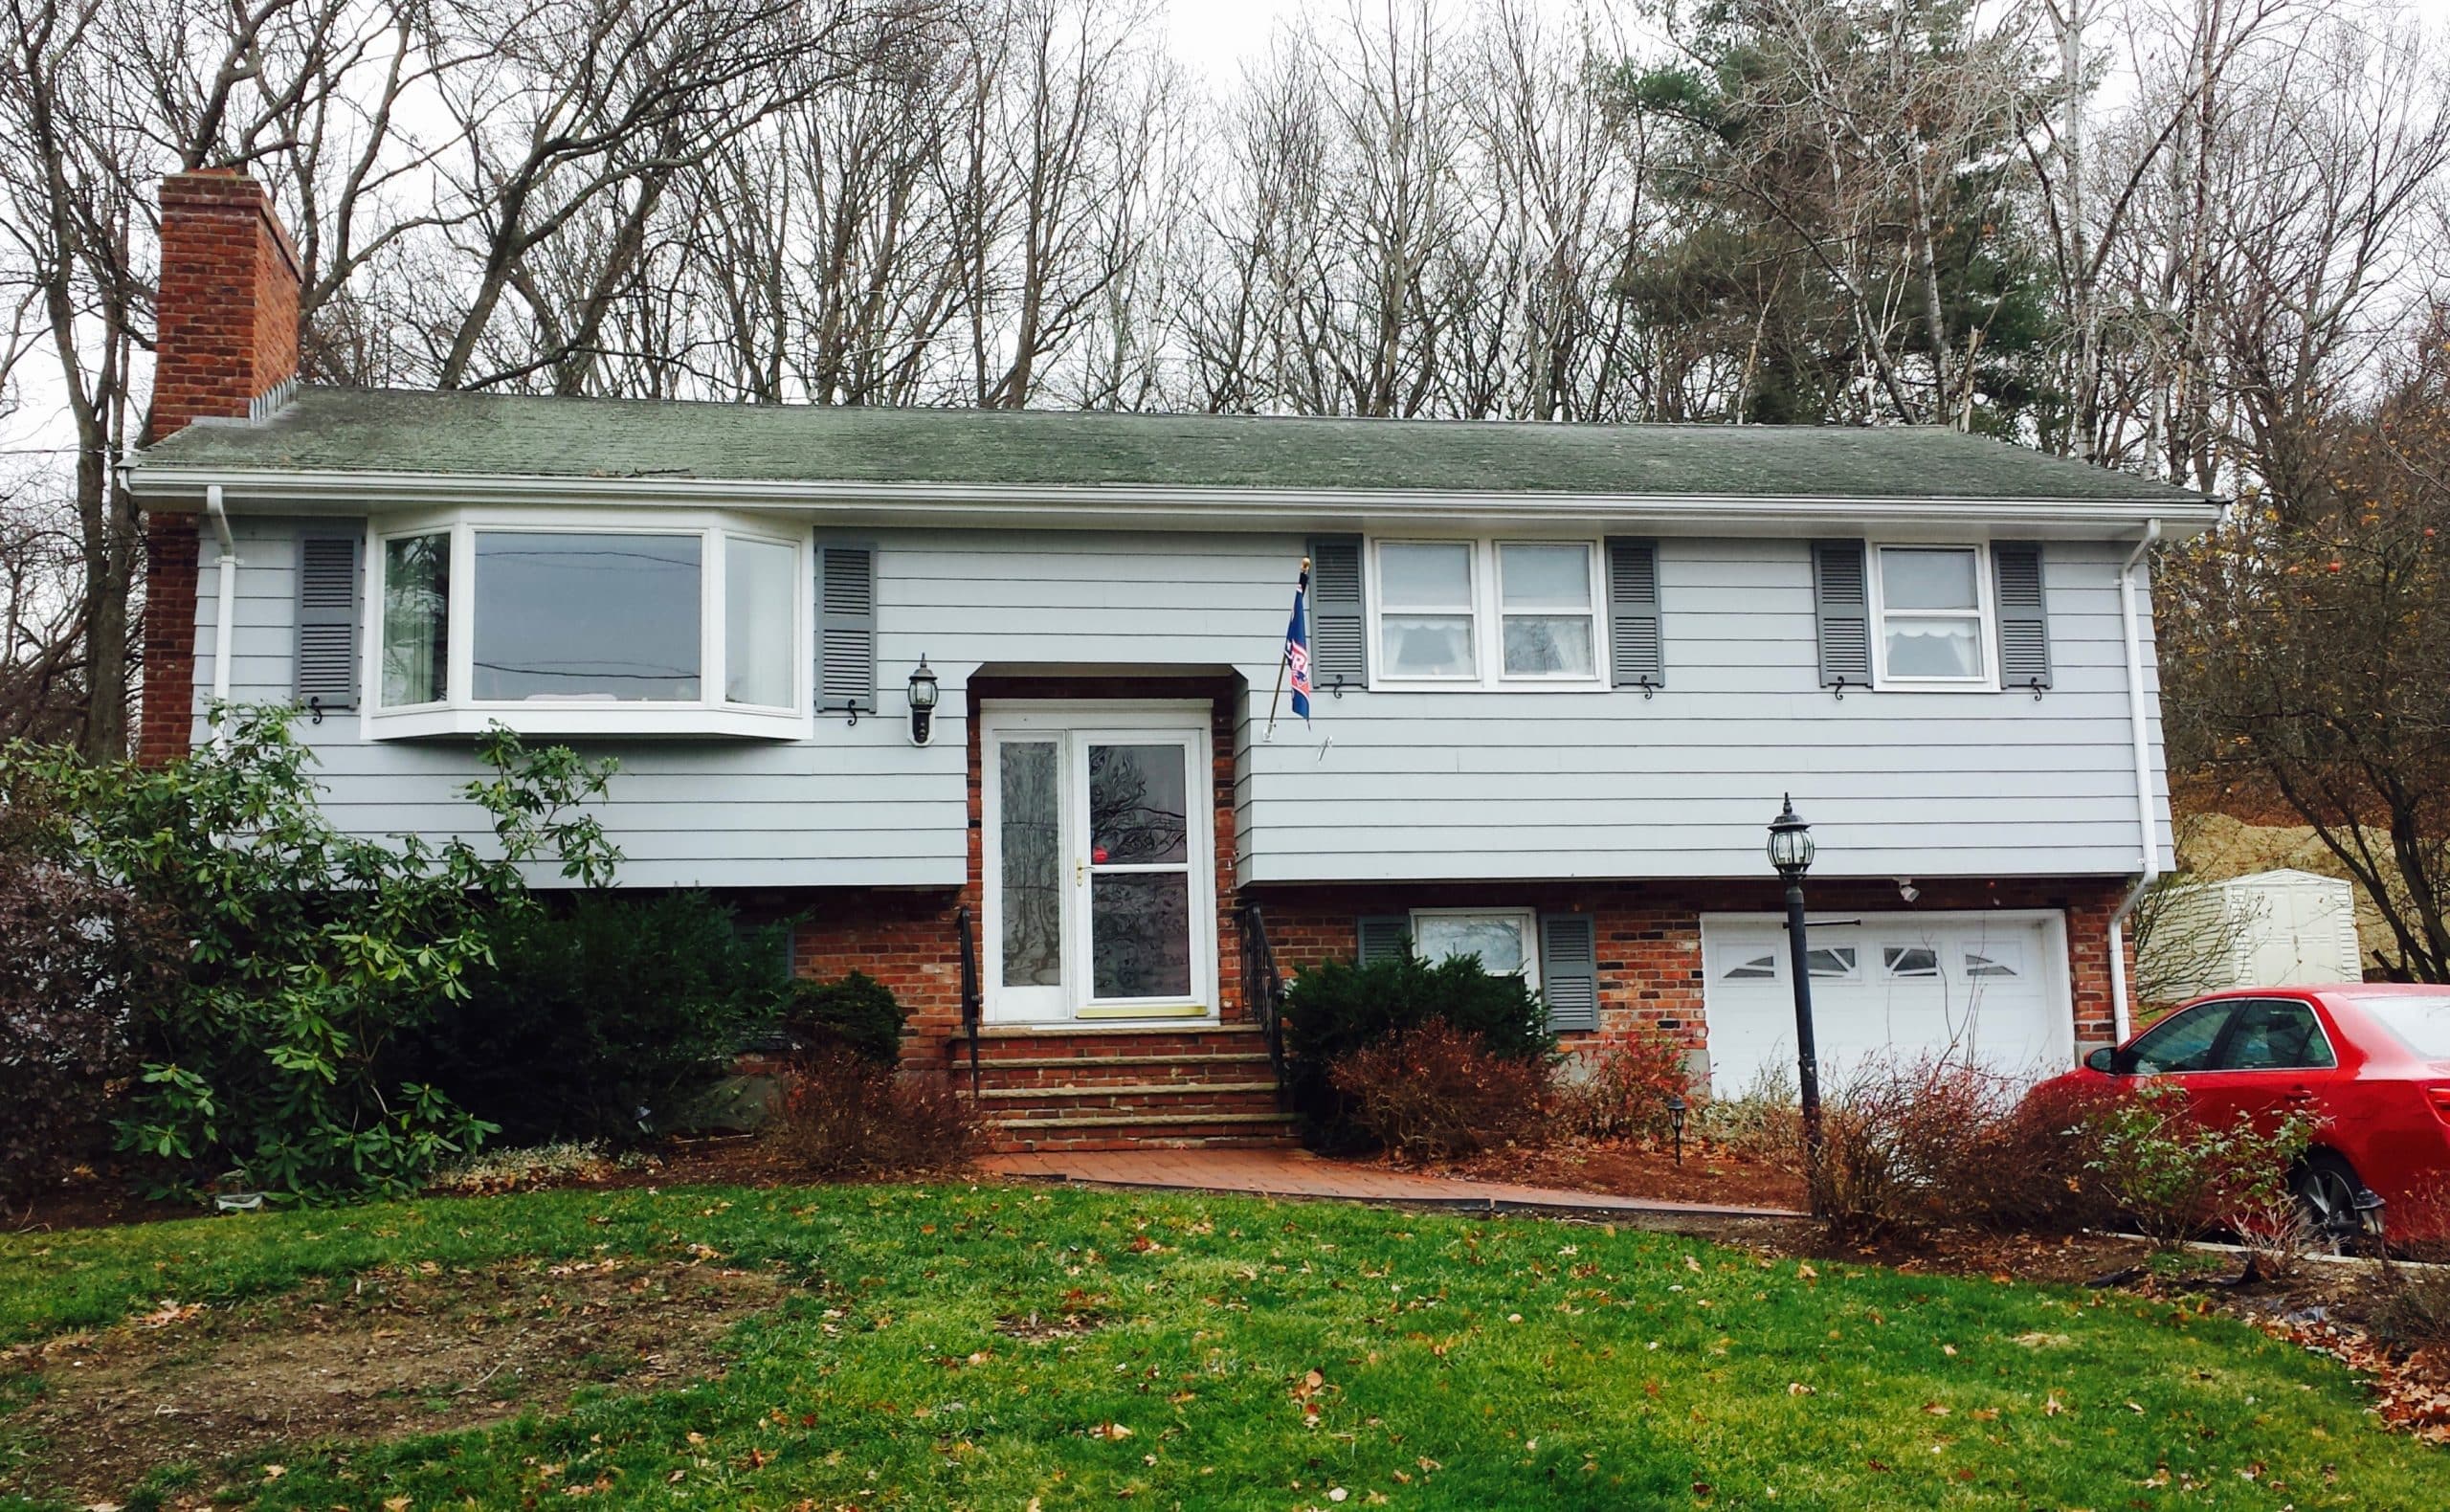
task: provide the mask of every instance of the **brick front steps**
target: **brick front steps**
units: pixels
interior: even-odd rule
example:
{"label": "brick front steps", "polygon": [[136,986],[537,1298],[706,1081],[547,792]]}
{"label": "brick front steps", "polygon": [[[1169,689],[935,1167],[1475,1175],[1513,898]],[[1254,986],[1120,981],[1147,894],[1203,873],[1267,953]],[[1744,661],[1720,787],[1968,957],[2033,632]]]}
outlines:
{"label": "brick front steps", "polygon": [[[999,1153],[1204,1147],[1290,1147],[1294,1120],[1281,1108],[1261,1032],[1246,1026],[1204,1026],[1178,1030],[1070,1028],[1054,1031],[988,1028],[978,1036],[978,1101],[990,1123],[990,1149]],[[948,1043],[947,1063],[957,1086],[969,1087],[970,1045],[958,1034]]]}

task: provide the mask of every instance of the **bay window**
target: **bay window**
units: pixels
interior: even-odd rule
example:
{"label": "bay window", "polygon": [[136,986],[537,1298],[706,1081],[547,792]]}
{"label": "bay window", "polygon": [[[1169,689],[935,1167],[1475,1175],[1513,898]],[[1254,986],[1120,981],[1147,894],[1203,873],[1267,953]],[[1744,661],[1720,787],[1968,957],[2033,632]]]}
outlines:
{"label": "bay window", "polygon": [[739,516],[674,513],[612,524],[598,516],[469,510],[444,518],[377,525],[374,705],[368,728],[378,736],[470,732],[497,721],[523,731],[559,734],[797,734],[804,717],[808,638],[807,547],[789,527]]}
{"label": "bay window", "polygon": [[1374,545],[1371,598],[1377,682],[1387,685],[1497,687],[1549,685],[1603,686],[1598,554],[1594,542],[1479,541],[1380,541]]}

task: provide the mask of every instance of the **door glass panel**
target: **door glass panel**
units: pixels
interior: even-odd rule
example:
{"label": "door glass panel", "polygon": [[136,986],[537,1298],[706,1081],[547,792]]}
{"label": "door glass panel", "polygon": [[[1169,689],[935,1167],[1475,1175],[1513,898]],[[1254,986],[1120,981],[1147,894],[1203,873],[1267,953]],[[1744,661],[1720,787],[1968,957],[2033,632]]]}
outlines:
{"label": "door glass panel", "polygon": [[999,844],[1001,853],[1002,981],[1006,987],[1054,987],[1061,981],[1061,869],[1058,747],[1053,742],[1005,743],[1001,747]]}
{"label": "door glass panel", "polygon": [[1186,871],[1104,873],[1092,875],[1091,917],[1093,994],[1099,998],[1182,998],[1192,991],[1190,878]]}
{"label": "door glass panel", "polygon": [[2212,1054],[2236,1004],[2222,1001],[2182,1011],[2141,1035],[2121,1059],[2121,1071],[2147,1076],[2210,1070]]}
{"label": "door glass panel", "polygon": [[2284,1001],[2247,1002],[2238,1012],[2237,1026],[2222,1056],[2223,1069],[2242,1071],[2288,1069],[2327,1069],[2335,1065],[2335,1058],[2311,1009],[2303,1003]]}
{"label": "door glass panel", "polygon": [[1089,752],[1090,861],[1097,866],[1179,863],[1187,859],[1187,764],[1184,747],[1169,744],[1143,745],[1092,745]]}

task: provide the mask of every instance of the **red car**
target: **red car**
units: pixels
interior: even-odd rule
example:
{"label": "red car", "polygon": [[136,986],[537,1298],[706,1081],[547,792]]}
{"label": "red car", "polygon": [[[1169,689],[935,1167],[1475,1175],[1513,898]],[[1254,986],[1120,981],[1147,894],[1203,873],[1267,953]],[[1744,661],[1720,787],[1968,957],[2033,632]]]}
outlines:
{"label": "red car", "polygon": [[2266,1124],[2292,1110],[2313,1114],[2322,1125],[2292,1181],[2310,1212],[2335,1235],[2362,1229],[2403,1236],[2439,1236],[2450,1223],[2450,987],[2347,984],[2335,986],[2235,989],[2197,999],[2170,1013],[2119,1047],[2098,1050],[2062,1080],[2107,1085],[2144,1077],[2168,1078],[2187,1088],[2190,1116],[2224,1125],[2244,1113]]}

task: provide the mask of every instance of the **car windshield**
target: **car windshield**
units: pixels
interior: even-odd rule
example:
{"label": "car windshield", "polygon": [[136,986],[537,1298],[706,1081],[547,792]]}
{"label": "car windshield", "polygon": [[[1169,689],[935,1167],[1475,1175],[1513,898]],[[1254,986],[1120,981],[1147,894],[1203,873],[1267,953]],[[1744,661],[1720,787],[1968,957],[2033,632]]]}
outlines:
{"label": "car windshield", "polygon": [[2450,1060],[2450,994],[2377,994],[2351,998],[2354,1006],[2378,1022],[2417,1056],[2424,1058]]}

